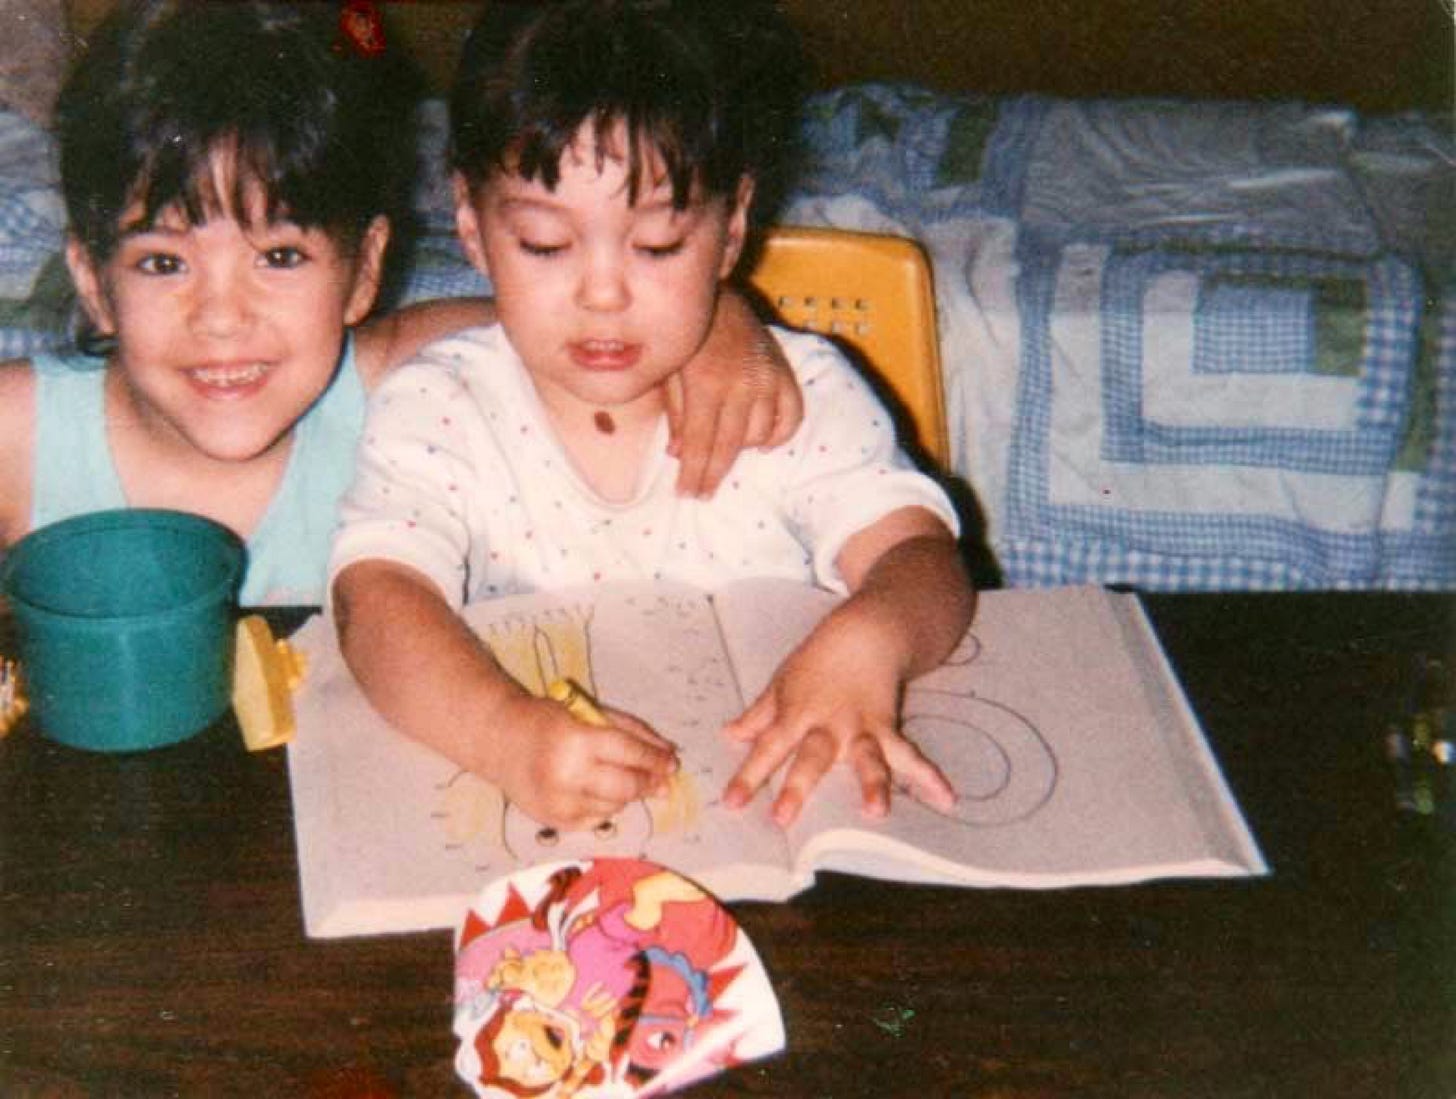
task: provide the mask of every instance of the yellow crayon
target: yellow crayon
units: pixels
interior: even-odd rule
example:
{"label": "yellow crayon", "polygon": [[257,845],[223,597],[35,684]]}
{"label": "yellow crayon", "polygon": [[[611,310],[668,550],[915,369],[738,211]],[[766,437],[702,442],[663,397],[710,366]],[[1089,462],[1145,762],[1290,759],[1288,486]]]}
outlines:
{"label": "yellow crayon", "polygon": [[587,692],[570,678],[561,678],[551,682],[547,687],[546,693],[548,698],[562,704],[574,719],[595,726],[606,726],[610,723]]}

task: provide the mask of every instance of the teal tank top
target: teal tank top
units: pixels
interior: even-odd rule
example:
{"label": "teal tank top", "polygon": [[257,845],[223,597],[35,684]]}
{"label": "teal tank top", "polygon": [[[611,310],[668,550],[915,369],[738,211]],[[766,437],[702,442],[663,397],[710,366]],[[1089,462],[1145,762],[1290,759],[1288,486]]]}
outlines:
{"label": "teal tank top", "polygon": [[[366,396],[355,366],[353,339],[348,337],[335,379],[298,425],[283,481],[247,544],[247,567],[239,601],[245,606],[322,603],[338,501],[352,481],[356,449],[364,419]],[[32,529],[78,514],[128,506],[107,442],[103,389],[104,361],[81,355],[42,355],[32,358],[36,376],[36,424],[31,524]]]}

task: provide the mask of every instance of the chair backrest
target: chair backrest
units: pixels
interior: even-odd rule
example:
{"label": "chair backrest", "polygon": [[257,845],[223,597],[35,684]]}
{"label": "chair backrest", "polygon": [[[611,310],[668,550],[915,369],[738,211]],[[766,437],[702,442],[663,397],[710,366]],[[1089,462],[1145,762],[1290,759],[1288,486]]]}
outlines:
{"label": "chair backrest", "polygon": [[948,465],[949,451],[932,279],[928,260],[917,242],[900,237],[826,228],[775,227],[767,231],[748,280],[787,325],[833,336],[859,355],[898,400],[909,417],[921,449],[944,468]]}

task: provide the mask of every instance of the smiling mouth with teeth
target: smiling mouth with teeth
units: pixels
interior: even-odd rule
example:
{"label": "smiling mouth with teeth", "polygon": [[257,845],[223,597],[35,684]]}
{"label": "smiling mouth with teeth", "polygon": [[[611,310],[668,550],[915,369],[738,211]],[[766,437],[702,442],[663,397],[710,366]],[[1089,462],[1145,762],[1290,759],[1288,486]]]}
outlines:
{"label": "smiling mouth with teeth", "polygon": [[222,389],[239,388],[253,384],[263,377],[267,369],[263,364],[252,364],[247,366],[201,367],[188,371],[189,376],[200,384],[211,388]]}

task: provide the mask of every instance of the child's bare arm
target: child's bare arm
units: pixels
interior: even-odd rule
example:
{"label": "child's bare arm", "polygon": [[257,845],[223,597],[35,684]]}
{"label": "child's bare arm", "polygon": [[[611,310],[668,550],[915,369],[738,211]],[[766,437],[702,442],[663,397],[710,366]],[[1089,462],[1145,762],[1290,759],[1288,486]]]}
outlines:
{"label": "child's bare arm", "polygon": [[587,828],[662,785],[677,765],[673,747],[640,721],[612,711],[609,727],[590,726],[573,719],[560,704],[533,697],[502,672],[485,647],[426,578],[407,567],[387,561],[366,560],[347,566],[335,580],[334,593],[341,647],[348,664],[374,707],[400,731],[430,746],[456,764],[499,786],[507,797],[537,821],[565,829]]}
{"label": "child's bare arm", "polygon": [[0,363],[0,549],[16,541],[29,530],[32,494],[35,391],[33,371],[27,361],[16,360]]}
{"label": "child's bare arm", "polygon": [[888,811],[892,777],[898,776],[922,801],[946,809],[954,802],[954,792],[940,771],[899,730],[899,700],[903,683],[943,662],[964,634],[974,611],[975,596],[951,534],[931,512],[916,507],[899,509],[849,540],[838,563],[854,594],[821,623],[781,667],[766,690],[728,730],[734,737],[753,742],[752,750],[724,792],[729,806],[744,805],[781,765],[788,768],[771,812],[781,826],[792,822],[823,775],[838,761],[850,763],[860,783],[864,812],[879,817]]}
{"label": "child's bare arm", "polygon": [[366,388],[370,388],[391,369],[409,359],[430,342],[466,328],[494,323],[496,315],[492,300],[477,298],[440,299],[417,303],[371,318],[356,330],[356,362]]}
{"label": "child's bare arm", "polygon": [[711,497],[740,451],[752,447],[774,447],[788,440],[803,419],[803,403],[796,380],[778,346],[745,299],[734,289],[726,288],[720,296],[707,342],[693,360],[669,381],[667,392],[671,452],[681,460],[677,488],[684,495]]}

